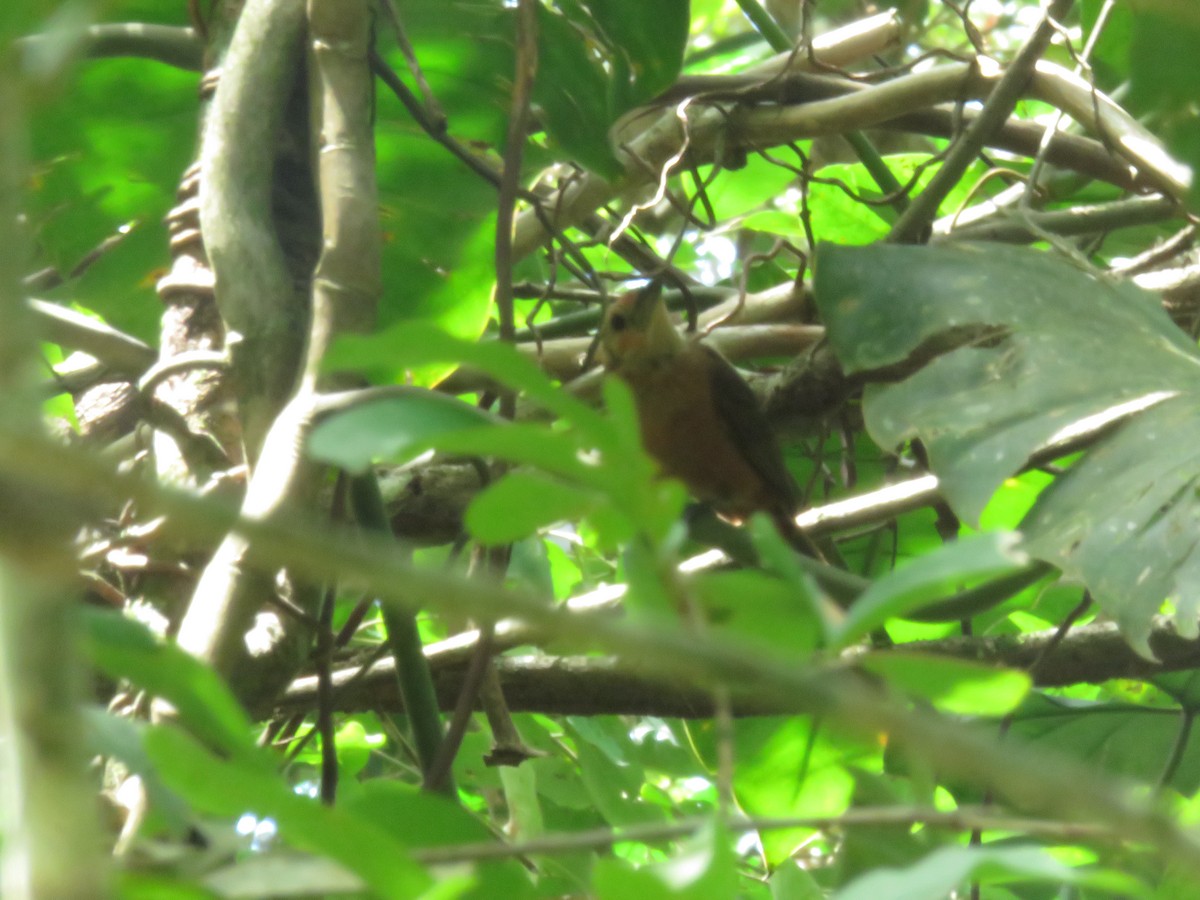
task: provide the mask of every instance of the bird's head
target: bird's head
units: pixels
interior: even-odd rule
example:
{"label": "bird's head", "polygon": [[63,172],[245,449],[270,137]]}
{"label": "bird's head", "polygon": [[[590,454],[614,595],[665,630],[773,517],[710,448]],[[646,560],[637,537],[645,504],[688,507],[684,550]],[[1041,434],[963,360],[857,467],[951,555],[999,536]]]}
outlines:
{"label": "bird's head", "polygon": [[649,366],[672,357],[684,347],[686,341],[670,320],[658,286],[652,285],[645,289],[625,294],[611,304],[605,314],[600,330],[600,359],[609,371],[621,371],[630,367]]}

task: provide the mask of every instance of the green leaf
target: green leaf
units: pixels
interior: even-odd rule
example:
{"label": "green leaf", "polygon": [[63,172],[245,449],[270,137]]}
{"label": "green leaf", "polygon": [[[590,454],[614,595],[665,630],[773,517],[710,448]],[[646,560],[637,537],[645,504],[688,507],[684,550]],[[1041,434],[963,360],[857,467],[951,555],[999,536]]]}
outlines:
{"label": "green leaf", "polygon": [[840,615],[821,593],[812,576],[800,565],[795,549],[783,537],[774,523],[765,513],[756,513],[749,521],[748,526],[755,548],[764,568],[779,577],[788,585],[790,597],[790,617],[795,625],[812,634],[818,645],[823,646],[828,643],[835,615]]}
{"label": "green leaf", "polygon": [[[912,829],[867,822],[845,827],[839,845],[839,884],[846,884],[855,877],[884,865],[904,867],[915,863],[937,847],[954,840],[953,836],[935,829]],[[915,771],[910,778],[897,778],[893,773],[897,768],[906,769],[912,762],[911,758],[900,763],[899,767],[889,765],[890,760],[885,760],[883,771],[878,771],[872,766],[855,767],[856,783],[849,812],[859,809],[936,806],[939,800],[934,783]]]}
{"label": "green leaf", "polygon": [[[460,338],[475,339],[484,331],[491,308],[494,267],[496,189],[492,184],[469,173],[464,165],[417,126],[409,112],[385,89],[380,88],[375,133],[378,162],[376,167],[384,238],[382,268],[384,291],[380,311],[380,326],[387,327],[404,320],[435,324]],[[402,11],[403,25],[425,78],[457,141],[480,152],[484,161],[498,168],[498,155],[507,127],[514,60],[512,10],[490,0],[456,0],[450,16],[444,0],[406,0]],[[390,65],[419,97],[421,92],[408,73],[407,61],[391,44],[389,29],[381,28],[378,42]],[[433,384],[446,374],[444,364],[418,368],[416,384]],[[536,154],[527,151],[533,165],[538,165]]]}
{"label": "green leaf", "polygon": [[[883,197],[874,178],[862,163],[831,163],[814,173],[818,179],[809,185],[808,197],[813,235],[818,243],[829,241],[841,244],[867,244],[884,239],[896,214],[890,205],[878,202]],[[886,156],[883,160],[901,185],[906,185],[915,178],[913,191],[918,192],[929,182],[936,170],[929,154],[903,153]],[[982,164],[974,164],[938,207],[944,212],[957,210],[971,196],[975,182],[988,171]],[[986,192],[981,192],[980,199],[986,199]]]}
{"label": "green leaf", "polygon": [[[432,884],[428,874],[407,856],[406,848],[377,825],[345,810],[327,807],[298,795],[260,764],[253,766],[216,757],[175,728],[160,726],[151,729],[146,738],[146,750],[166,783],[184,796],[198,811],[229,818],[249,812],[274,819],[284,840],[295,847],[327,856],[361,877],[378,895],[403,900],[418,895]],[[270,758],[263,756],[261,762],[270,765]]]}
{"label": "green leaf", "polygon": [[1182,752],[1168,786],[1190,798],[1200,787],[1200,742],[1191,737],[1182,747],[1177,747],[1184,725],[1182,712],[1176,708],[1146,707],[1127,703],[1073,701],[1034,693],[1030,696],[1014,716],[1013,733],[1020,738],[1087,763],[1109,776],[1121,776],[1152,785],[1159,781],[1173,753]]}
{"label": "green leaf", "polygon": [[797,662],[803,661],[821,642],[824,636],[823,622],[815,615],[810,597],[797,593],[793,585],[782,579],[760,571],[745,570],[703,573],[693,580],[694,587],[708,618],[727,631]]}
{"label": "green leaf", "polygon": [[946,714],[997,717],[1005,715],[1017,708],[1029,693],[1033,681],[1026,672],[998,669],[993,666],[933,655],[896,651],[887,653],[870,653],[859,658],[858,664],[867,671],[882,678],[894,687],[904,692],[930,701],[938,709]]}
{"label": "green leaf", "polygon": [[[341,866],[328,860],[291,853],[275,851],[242,858],[204,875],[203,884],[215,892],[215,896],[264,900],[274,897],[325,896],[354,896],[361,893],[364,886],[361,880]],[[159,894],[155,900],[161,900],[173,894]]]}
{"label": "green leaf", "polygon": [[[661,557],[641,541],[633,541],[624,549],[623,566],[627,590],[623,598],[623,606],[635,620],[658,624],[663,627],[681,627],[682,615],[679,598],[669,587],[661,572]],[[628,540],[630,533],[612,535],[622,540]]]}
{"label": "green leaf", "polygon": [[606,178],[613,179],[623,173],[609,142],[609,130],[620,116],[673,83],[680,70],[688,32],[689,17],[687,0],[665,0],[652,4],[626,0],[592,0],[588,3],[568,2],[559,4],[562,13],[539,6],[538,70],[533,89],[535,103],[541,108],[548,134],[576,160]]}
{"label": "green leaf", "polygon": [[[404,266],[410,270],[429,266],[432,258],[441,261],[445,272],[427,273],[435,278],[424,292],[416,295],[417,285],[401,282],[398,286],[405,302],[402,310],[380,317],[384,326],[403,321],[418,321],[435,325],[453,336],[466,340],[478,340],[485,330],[492,310],[495,269],[496,216],[493,209],[489,208],[472,218],[460,211],[454,220],[445,223],[449,232],[436,228],[438,218],[448,218],[453,211],[422,210],[422,215],[430,218],[422,223],[425,241],[436,235],[437,249],[425,248],[428,254],[419,260],[410,259],[414,248],[405,246]],[[414,373],[414,383],[426,385],[436,383],[450,372],[450,366],[431,366]],[[384,249],[383,268],[386,289],[391,290],[396,256],[401,256],[401,248],[389,246]],[[441,160],[435,169],[440,169],[447,161]],[[444,175],[449,180],[452,172]]]}
{"label": "green leaf", "polygon": [[456,337],[429,323],[401,323],[384,331],[369,335],[344,335],[335,342],[323,361],[326,369],[332,371],[363,371],[383,376],[395,383],[404,383],[406,373],[416,367],[439,363],[450,363],[471,365],[525,395],[548,411],[568,419],[592,439],[606,445],[612,438],[609,426],[601,415],[553,384],[536,365],[510,346],[494,341],[475,342]]}
{"label": "green leaf", "polygon": [[611,471],[581,461],[579,440],[577,436],[568,432],[554,430],[544,425],[521,423],[493,429],[452,432],[440,437],[434,444],[438,449],[455,454],[494,457],[513,463],[534,466],[581,484],[607,486],[611,481]]}
{"label": "green leaf", "polygon": [[554,540],[548,539],[537,541],[543,548],[551,580],[552,589],[545,592],[558,600],[565,600],[579,590],[584,578],[584,574],[580,561]]}
{"label": "green leaf", "polygon": [[214,748],[236,756],[245,756],[255,751],[252,726],[244,711],[221,678],[197,660],[174,645],[161,642],[144,625],[117,613],[84,608],[82,612],[86,652],[97,667],[113,678],[126,679],[154,696],[169,701],[182,720],[194,734]]}
{"label": "green leaf", "polygon": [[403,393],[366,402],[331,416],[313,429],[306,449],[312,457],[338,466],[354,473],[365,472],[372,462],[384,459],[402,462],[432,446],[438,437],[448,432],[501,425],[503,421],[478,408],[446,395],[413,387]]}
{"label": "green leaf", "polygon": [[[819,249],[815,285],[817,302],[828,321],[830,342],[849,373],[865,373],[904,363],[916,351],[955,339],[968,342],[941,355],[902,382],[872,388],[866,399],[867,427],[880,446],[891,447],[916,436],[925,442],[944,493],[964,518],[974,522],[996,487],[1023,465],[1030,453],[1064,428],[1130,399],[1200,381],[1200,358],[1153,297],[1128,284],[1102,280],[1049,255],[1024,248],[984,245],[924,248],[885,245],[857,248],[824,245]],[[1011,290],[1011,273],[1022,272],[1022,291]]]}
{"label": "green leaf", "polygon": [[546,828],[542,805],[537,789],[537,771],[521,764],[521,766],[501,766],[500,778],[509,813],[509,829],[513,833],[529,839],[535,839],[545,835]]}
{"label": "green leaf", "polygon": [[574,487],[557,479],[531,471],[518,471],[509,473],[477,495],[466,511],[465,522],[468,531],[476,540],[493,545],[511,543],[534,534],[540,529],[553,523],[583,517],[599,500],[593,492]]}
{"label": "green leaf", "polygon": [[516,583],[521,584],[537,595],[563,600],[569,593],[556,590],[553,570],[550,560],[550,553],[555,552],[555,563],[570,565],[562,548],[555,544],[550,536],[536,535],[514,541],[512,545],[508,570],[508,576]]}
{"label": "green leaf", "polygon": [[[829,324],[830,341],[848,371],[864,373],[903,363],[920,348],[945,350],[902,382],[870,387],[865,398],[866,421],[873,438],[886,447],[914,437],[923,440],[943,493],[961,517],[974,522],[998,485],[1020,468],[1034,451],[1072,426],[1130,403],[1129,409],[1151,407],[1102,440],[1044,493],[1022,525],[1026,550],[1085,584],[1140,652],[1151,655],[1146,642],[1151,618],[1168,598],[1174,599],[1181,630],[1195,635],[1200,548],[1191,538],[1200,519],[1200,359],[1192,341],[1170,321],[1155,298],[1128,284],[1097,277],[1049,255],[1021,248],[982,245],[926,248],[887,246],[864,248],[822,246],[816,267],[816,296]],[[1021,291],[1012,290],[1011,273],[1021,271]]]}
{"label": "green leaf", "polygon": [[[890,227],[883,208],[862,203],[837,184],[814,181],[808,188],[808,203],[815,212],[812,216],[813,236],[818,241],[834,241],[845,244],[867,244],[885,237]],[[838,163],[821,168],[816,174],[823,179],[836,181],[858,194],[871,190],[875,185],[862,163]]]}
{"label": "green leaf", "polygon": [[684,841],[669,859],[635,870],[626,863],[603,861],[597,864],[593,883],[598,896],[606,900],[624,900],[631,897],[644,898],[672,898],[676,900],[702,900],[740,896],[738,875],[732,848],[733,840],[726,830],[715,823],[710,823],[692,837]]}
{"label": "green leaf", "polygon": [[661,880],[648,871],[635,869],[626,861],[617,859],[599,859],[595,865],[592,882],[592,886],[599,900],[627,900],[634,897],[644,900],[671,900],[676,896]]}
{"label": "green leaf", "polygon": [[127,230],[126,238],[100,255],[81,278],[72,279],[47,296],[77,303],[102,315],[107,323],[147,341],[156,340],[163,308],[153,289],[168,259],[168,235],[163,219],[174,205],[178,179],[193,157],[196,125],[195,74],[175,70],[157,63],[128,57],[92,61],[74,70],[69,91],[43,94],[41,103],[31,104],[30,137],[33,168],[27,215],[41,255],[37,265],[51,265],[66,275],[103,241]]}
{"label": "green leaf", "polygon": [[1194,51],[1200,38],[1200,20],[1191,4],[1185,11],[1182,4],[1175,6],[1158,1],[1146,5],[1157,8],[1140,12],[1132,17],[1132,35],[1128,49],[1130,65],[1130,106],[1141,112],[1179,108],[1190,105],[1200,91],[1200,67],[1195,66]]}
{"label": "green leaf", "polygon": [[357,720],[350,720],[341,724],[336,730],[335,743],[340,777],[352,779],[358,776],[365,768],[373,751],[377,751],[387,743],[386,737],[381,733],[368,733],[362,722]]}
{"label": "green leaf", "polygon": [[[831,733],[818,722],[806,717],[756,717],[737,719],[734,724],[734,791],[740,808],[749,816],[784,817],[838,815],[846,809],[855,789],[855,775],[850,768],[879,757],[878,745]],[[788,859],[814,834],[814,829],[765,829],[760,836],[768,864],[773,867]],[[697,722],[687,725],[694,744],[714,769],[716,764],[716,736],[711,722]]]}
{"label": "green leaf", "polygon": [[1149,681],[1172,698],[1186,710],[1192,713],[1200,711],[1200,671],[1193,669],[1184,671],[1163,673],[1151,677]]}
{"label": "green leaf", "polygon": [[109,713],[99,709],[88,707],[83,710],[88,739],[87,744],[88,752],[94,755],[119,760],[131,774],[141,779],[152,812],[173,835],[183,835],[191,824],[189,811],[177,796],[167,789],[144,750],[145,723]]}
{"label": "green leaf", "polygon": [[[1200,18],[1193,4],[1162,0],[1141,0],[1137,14],[1128,13],[1132,21],[1128,45],[1129,63],[1129,106],[1138,117],[1149,117],[1155,126],[1155,135],[1163,141],[1168,152],[1191,168],[1193,173],[1200,171],[1200,126],[1196,121],[1194,102],[1200,91],[1200,68],[1195,64],[1194,49],[1200,42]],[[1200,178],[1193,177],[1188,204],[1194,209],[1200,202]]]}
{"label": "green leaf", "polygon": [[738,893],[738,875],[735,866],[732,837],[718,822],[712,821],[693,837],[684,841],[670,858],[650,867],[673,891],[676,897],[698,900],[721,897],[735,897]]}
{"label": "green leaf", "polygon": [[437,847],[471,843],[492,843],[497,839],[486,825],[458,804],[439,794],[422,791],[416,786],[376,778],[365,781],[356,795],[341,804],[345,812],[373,825],[408,847]]}
{"label": "green leaf", "polygon": [[823,900],[825,893],[812,875],[793,860],[788,860],[776,868],[769,880],[772,900]]}
{"label": "green leaf", "polygon": [[[778,215],[799,233],[799,219],[794,209],[776,208],[786,191],[797,184],[797,174],[788,168],[772,163],[758,155],[751,155],[745,165],[735,170],[722,170],[705,190],[715,218],[720,221],[750,214],[741,224],[750,228],[749,219],[756,215]],[[713,177],[711,167],[701,167],[698,174],[703,182]],[[758,226],[765,230],[774,230],[769,227]]]}
{"label": "green leaf", "polygon": [[1169,597],[1174,603],[1177,626],[1182,635],[1196,637],[1199,596],[1200,551],[1192,537],[1200,521],[1200,417],[1200,393],[1166,402],[1144,412],[1097,445],[1043,493],[1023,524],[1027,550],[1087,584],[1102,608],[1117,620],[1132,645],[1150,659],[1153,655],[1146,642],[1152,617]]}
{"label": "green leaf", "polygon": [[609,82],[594,52],[595,48],[577,28],[564,17],[539,4],[538,11],[539,52],[538,69],[533,92],[535,102],[543,109],[547,130],[571,157],[606,178],[616,178],[622,170],[608,142],[608,129],[617,116],[609,101]]}
{"label": "green leaf", "polygon": [[211,891],[188,882],[183,876],[171,877],[164,875],[153,875],[135,870],[124,869],[117,871],[115,879],[116,885],[116,896],[123,900],[163,900],[167,898],[174,900],[214,900],[219,896]]}
{"label": "green leaf", "polygon": [[654,3],[646,3],[641,0],[587,0],[587,7],[594,19],[600,34],[611,42],[612,52],[622,58],[628,79],[627,84],[618,84],[616,90],[618,114],[653,97],[674,83],[682,67],[689,26],[689,0],[658,0]]}
{"label": "green leaf", "polygon": [[835,900],[873,900],[880,897],[902,897],[910,900],[941,900],[973,879],[987,885],[1016,881],[1053,885],[1068,884],[1091,886],[1135,896],[1143,894],[1147,887],[1132,876],[1114,871],[1079,870],[1061,863],[1044,848],[1029,846],[982,847],[947,846],[935,851],[917,864],[906,869],[880,868],[855,880],[834,895]]}
{"label": "green leaf", "polygon": [[885,624],[888,619],[901,617],[950,594],[969,583],[1008,573],[1028,563],[1025,554],[1016,549],[1018,536],[1012,533],[996,532],[964,537],[921,557],[877,580],[855,601],[840,626],[835,626],[832,642],[841,648],[853,643]]}
{"label": "green leaf", "polygon": [[[387,742],[386,736],[376,730],[369,733],[363,721],[371,719],[370,715],[364,715],[339,722],[335,736],[335,742],[339,773],[342,784],[357,777],[367,765],[371,752],[380,750]],[[321,739],[318,735],[315,739],[306,741],[303,748],[294,751],[290,759],[294,762],[319,768],[323,761]]]}
{"label": "green leaf", "polygon": [[596,808],[610,825],[619,826],[664,821],[664,813],[660,808],[645,802],[639,797],[646,778],[641,768],[628,762],[619,764],[584,738],[577,742],[578,759],[583,783]]}
{"label": "green leaf", "polygon": [[1105,5],[1105,0],[1082,0],[1081,15],[1088,41],[1095,40],[1091,61],[1094,67],[1112,76],[1102,87],[1121,82],[1129,77],[1129,59],[1135,16],[1130,4],[1110,4],[1103,30],[1097,39],[1092,37],[1101,10]]}

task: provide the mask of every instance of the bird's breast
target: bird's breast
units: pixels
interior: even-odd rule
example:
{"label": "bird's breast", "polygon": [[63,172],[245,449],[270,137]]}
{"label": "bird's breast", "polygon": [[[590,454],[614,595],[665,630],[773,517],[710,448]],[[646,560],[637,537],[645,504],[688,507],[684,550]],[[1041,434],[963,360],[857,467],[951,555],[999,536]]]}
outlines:
{"label": "bird's breast", "polygon": [[754,510],[774,508],[779,503],[761,476],[748,461],[746,449],[736,446],[732,430],[722,417],[712,395],[708,355],[697,345],[658,365],[647,365],[619,373],[631,388],[637,406],[643,446],[659,464],[664,474],[682,480],[698,499],[711,503],[724,512],[744,517]]}

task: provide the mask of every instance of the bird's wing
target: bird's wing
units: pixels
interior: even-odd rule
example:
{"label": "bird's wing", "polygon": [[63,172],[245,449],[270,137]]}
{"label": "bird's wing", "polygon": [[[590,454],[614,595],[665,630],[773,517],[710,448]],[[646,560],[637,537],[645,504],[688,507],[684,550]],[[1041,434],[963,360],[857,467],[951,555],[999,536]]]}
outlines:
{"label": "bird's wing", "polygon": [[708,370],[713,403],[724,427],[735,445],[742,450],[748,462],[786,506],[787,513],[793,511],[797,501],[797,488],[784,463],[777,439],[760,408],[757,396],[728,361],[714,349],[704,344],[698,344],[710,358]]}

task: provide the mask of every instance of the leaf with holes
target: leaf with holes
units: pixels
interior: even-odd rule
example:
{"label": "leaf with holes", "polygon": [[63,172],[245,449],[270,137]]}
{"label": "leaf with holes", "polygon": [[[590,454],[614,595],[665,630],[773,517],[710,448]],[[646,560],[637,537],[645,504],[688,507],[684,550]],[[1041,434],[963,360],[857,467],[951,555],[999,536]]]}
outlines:
{"label": "leaf with holes", "polygon": [[867,429],[882,447],[920,438],[949,503],[968,521],[975,521],[996,489],[1040,449],[1087,423],[1122,411],[1145,410],[1116,431],[1097,440],[1090,451],[1044,492],[1022,524],[1026,550],[1085,584],[1140,652],[1151,655],[1146,641],[1152,616],[1171,598],[1181,627],[1194,635],[1200,550],[1194,536],[1200,523],[1200,360],[1193,342],[1170,321],[1154,296],[1034,250],[993,245],[848,247],[824,245],[817,256],[815,293],[833,346],[847,372],[870,381],[864,400]]}

